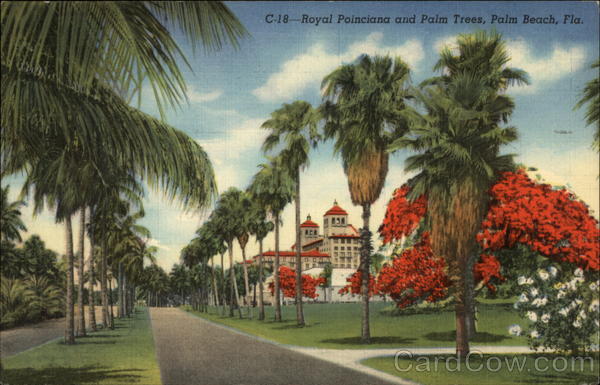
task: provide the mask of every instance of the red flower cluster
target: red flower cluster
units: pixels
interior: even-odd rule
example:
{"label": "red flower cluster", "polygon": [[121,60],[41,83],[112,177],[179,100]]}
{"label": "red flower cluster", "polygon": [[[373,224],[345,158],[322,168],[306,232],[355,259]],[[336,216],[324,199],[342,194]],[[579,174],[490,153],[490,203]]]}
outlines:
{"label": "red flower cluster", "polygon": [[499,183],[495,184],[490,190],[492,201],[487,215],[482,223],[483,230],[477,237],[484,250],[493,251],[507,247],[512,247],[517,243],[526,244],[533,250],[548,258],[575,264],[583,269],[600,270],[600,231],[597,220],[591,216],[586,205],[565,189],[558,190],[547,184],[540,184],[533,181],[522,170],[515,173],[504,173]]}
{"label": "red flower cluster", "polygon": [[494,255],[486,254],[482,254],[480,257],[480,261],[476,264],[473,269],[475,281],[485,284],[488,289],[492,292],[496,292],[496,287],[490,282],[494,278],[500,281],[504,281],[505,279],[500,272],[501,265]]}
{"label": "red flower cluster", "polygon": [[[296,292],[296,275],[295,271],[285,266],[281,266],[279,270],[280,286],[284,296],[290,298],[295,298]],[[316,292],[316,287],[325,283],[325,278],[322,277],[318,278],[314,278],[309,275],[302,274],[302,289],[304,297],[313,298],[313,299],[319,296]],[[269,285],[270,292],[274,295],[274,284],[272,281]]]}
{"label": "red flower cluster", "polygon": [[[357,271],[345,280],[349,283],[347,285],[339,290],[338,293],[343,295],[351,293],[351,294],[360,295],[361,293],[362,271]],[[369,297],[375,295],[380,294],[376,285],[375,278],[372,274],[369,274]]]}
{"label": "red flower cluster", "polygon": [[420,242],[413,247],[403,251],[401,255],[393,259],[391,264],[387,264],[382,268],[377,281],[377,286],[381,294],[387,294],[397,303],[398,307],[406,307],[421,299],[433,302],[446,297],[450,282],[445,272],[445,260],[434,256],[431,250],[428,233],[424,233]]}
{"label": "red flower cluster", "polygon": [[423,195],[411,203],[405,198],[410,191],[409,185],[403,185],[402,187],[395,190],[392,198],[388,203],[385,217],[382,224],[379,229],[379,232],[383,238],[383,243],[386,244],[394,240],[399,240],[404,236],[410,235],[418,226],[421,219],[425,216],[427,209],[427,198]]}

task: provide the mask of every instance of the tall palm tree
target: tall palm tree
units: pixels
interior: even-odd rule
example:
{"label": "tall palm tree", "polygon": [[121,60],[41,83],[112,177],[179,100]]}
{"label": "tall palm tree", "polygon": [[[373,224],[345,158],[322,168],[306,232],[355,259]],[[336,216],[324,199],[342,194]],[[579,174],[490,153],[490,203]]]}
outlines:
{"label": "tall palm tree", "polygon": [[248,190],[252,196],[255,202],[269,211],[271,217],[274,223],[275,251],[275,257],[273,269],[274,283],[275,321],[281,321],[281,308],[279,266],[280,262],[279,249],[279,235],[281,220],[281,213],[287,204],[294,198],[296,191],[294,179],[281,157],[270,158],[268,163],[259,164],[259,170],[254,176]]}
{"label": "tall palm tree", "polygon": [[324,103],[321,108],[326,121],[324,128],[325,138],[335,138],[334,151],[342,157],[344,170],[348,178],[348,186],[353,204],[362,206],[361,252],[359,272],[361,272],[362,316],[361,339],[363,343],[370,343],[369,308],[369,296],[368,291],[370,255],[372,250],[369,224],[371,206],[379,197],[387,175],[389,158],[387,147],[394,139],[403,136],[408,130],[408,109],[404,101],[408,98],[409,68],[400,58],[395,58],[363,55],[351,64],[342,65],[324,78],[322,85]]}
{"label": "tall palm tree", "polygon": [[317,128],[317,124],[320,118],[318,112],[306,101],[296,101],[291,104],[285,104],[279,109],[271,113],[271,118],[262,124],[262,128],[269,129],[270,133],[265,140],[262,147],[265,152],[271,151],[283,141],[284,147],[280,154],[283,162],[289,168],[295,182],[295,193],[294,197],[295,207],[296,253],[296,308],[297,326],[305,326],[304,315],[302,305],[302,281],[301,277],[302,267],[301,254],[302,250],[301,239],[300,178],[300,171],[309,165],[309,152],[311,147],[315,147],[320,139]]}
{"label": "tall palm tree", "polygon": [[[478,79],[494,93],[505,93],[510,86],[517,85],[529,84],[529,78],[527,73],[520,69],[507,66],[510,59],[501,35],[495,31],[488,32],[481,30],[474,33],[461,35],[457,40],[457,50],[453,51],[448,47],[442,49],[439,60],[433,69],[442,71],[442,76],[430,79],[433,84],[447,85],[456,79],[462,77],[473,77]],[[476,262],[476,256],[474,252],[469,259],[466,273],[467,291],[466,299],[467,315],[467,333],[470,338],[474,336],[475,328],[474,278],[471,266]],[[506,123],[512,110],[508,110],[501,115],[501,119]]]}
{"label": "tall palm tree", "polygon": [[413,135],[397,140],[391,148],[408,148],[419,153],[406,160],[406,171],[420,171],[410,182],[412,186],[411,197],[427,193],[428,199],[428,218],[434,254],[445,259],[453,285],[456,319],[456,353],[461,358],[469,354],[469,331],[468,322],[472,305],[471,292],[472,271],[476,244],[475,239],[487,205],[487,191],[499,173],[513,168],[512,155],[499,155],[500,147],[516,139],[516,127],[505,126],[514,108],[513,100],[503,92],[512,83],[527,82],[525,72],[505,67],[510,59],[499,34],[479,32],[471,35],[461,35],[458,40],[458,54],[443,52],[438,67],[443,68],[445,74],[440,81],[431,81],[424,91],[416,93],[419,101],[424,105],[427,115],[414,120]]}
{"label": "tall palm tree", "polygon": [[577,110],[587,103],[587,109],[585,115],[587,125],[596,125],[596,131],[594,135],[593,147],[600,153],[600,75],[598,75],[598,71],[600,71],[600,58],[592,64],[591,68],[596,70],[597,77],[587,83],[583,91],[580,99],[575,106]]}
{"label": "tall palm tree", "polygon": [[26,204],[21,200],[9,203],[8,198],[10,186],[5,187],[1,188],[1,198],[0,228],[1,240],[6,240],[10,241],[15,240],[19,242],[23,241],[20,235],[20,231],[27,231],[26,227],[21,219],[21,214],[20,207]]}
{"label": "tall palm tree", "polygon": [[259,244],[258,265],[258,275],[257,279],[259,287],[258,303],[259,311],[258,320],[265,320],[264,297],[264,284],[263,247],[264,238],[274,229],[274,224],[266,219],[266,215],[267,213],[264,206],[262,206],[256,198],[252,196],[253,202],[253,210],[252,221],[249,228],[251,234],[255,236]]}

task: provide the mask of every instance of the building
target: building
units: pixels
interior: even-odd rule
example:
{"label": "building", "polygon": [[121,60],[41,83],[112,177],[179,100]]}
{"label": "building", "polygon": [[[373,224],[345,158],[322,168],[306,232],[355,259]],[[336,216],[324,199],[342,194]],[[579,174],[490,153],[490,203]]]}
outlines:
{"label": "building", "polygon": [[[301,224],[301,241],[302,271],[314,268],[320,268],[331,262],[333,269],[349,269],[356,270],[360,262],[360,248],[358,231],[348,220],[348,213],[334,201],[334,205],[323,214],[323,232],[321,233],[319,224],[313,222],[311,216],[307,215],[307,220]],[[295,269],[296,245],[294,244],[289,251],[279,251],[280,259],[280,265]],[[263,253],[263,262],[273,265],[275,258],[275,252],[271,250]],[[257,261],[258,255],[253,259]]]}

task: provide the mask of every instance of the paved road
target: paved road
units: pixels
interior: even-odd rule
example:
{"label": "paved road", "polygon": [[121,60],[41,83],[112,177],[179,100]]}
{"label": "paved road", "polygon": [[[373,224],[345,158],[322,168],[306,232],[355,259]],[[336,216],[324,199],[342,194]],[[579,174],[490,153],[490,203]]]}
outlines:
{"label": "paved road", "polygon": [[163,385],[192,385],[196,384],[217,385],[314,385],[332,385],[336,384],[353,385],[381,385],[390,383],[375,377],[278,346],[236,333],[193,316],[174,308],[151,308],[151,317],[155,343]]}
{"label": "paved road", "polygon": [[[65,322],[65,318],[60,318],[40,322],[35,324],[27,325],[7,330],[0,332],[0,357],[3,358],[13,355],[55,339],[64,336]],[[101,323],[101,307],[96,306],[96,321]],[[88,311],[85,307],[86,323],[89,327]]]}
{"label": "paved road", "polygon": [[0,332],[0,356],[2,358],[13,355],[33,347],[44,343],[64,335],[65,322],[64,318],[60,318],[41,322],[36,324],[24,326]]}

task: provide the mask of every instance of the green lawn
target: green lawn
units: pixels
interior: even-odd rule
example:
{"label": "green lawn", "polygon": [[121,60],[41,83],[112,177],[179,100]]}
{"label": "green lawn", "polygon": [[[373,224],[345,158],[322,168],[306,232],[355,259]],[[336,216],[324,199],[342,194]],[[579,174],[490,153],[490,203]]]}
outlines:
{"label": "green lawn", "polygon": [[554,355],[526,354],[522,355],[495,355],[491,360],[489,355],[469,357],[469,368],[464,361],[459,367],[455,358],[447,355],[441,356],[425,356],[400,359],[396,362],[395,357],[381,357],[368,359],[360,362],[365,365],[424,385],[502,385],[533,384],[562,385],[597,384],[600,379],[598,373],[600,363],[597,354],[594,359],[590,358],[573,360],[569,357],[562,357]]}
{"label": "green lawn", "polygon": [[[293,305],[283,307],[283,322],[277,323],[273,321],[273,307],[266,307],[267,321],[242,319],[225,317],[216,314],[215,309],[211,309],[209,313],[192,312],[198,316],[265,338],[285,344],[340,349],[364,349],[365,345],[360,344],[360,328],[361,320],[360,303],[346,303],[342,304],[305,304],[305,316],[308,326],[299,329],[295,325],[295,309]],[[371,324],[372,344],[367,347],[374,348],[389,348],[413,346],[426,347],[454,347],[454,312],[450,310],[408,315],[392,316],[382,310],[390,307],[390,303],[371,303]],[[509,336],[507,330],[510,324],[522,321],[513,309],[511,301],[489,301],[480,305],[479,335],[473,340],[473,344],[498,345],[526,345],[526,338]],[[256,317],[257,309],[253,311]]]}
{"label": "green lawn", "polygon": [[151,327],[147,309],[138,309],[135,316],[130,319],[115,320],[115,330],[101,330],[86,337],[77,339],[77,344],[72,346],[65,345],[59,340],[2,360],[4,369],[0,377],[0,383],[15,385],[19,384],[36,385],[46,384],[51,385],[108,384],[141,384],[146,385],[161,384],[159,368],[157,364]]}

